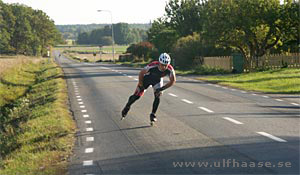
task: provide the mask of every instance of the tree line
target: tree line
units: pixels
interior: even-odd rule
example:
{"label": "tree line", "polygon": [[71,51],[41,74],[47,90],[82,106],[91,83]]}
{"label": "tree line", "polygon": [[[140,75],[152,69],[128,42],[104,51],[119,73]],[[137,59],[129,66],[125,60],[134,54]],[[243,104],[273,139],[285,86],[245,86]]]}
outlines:
{"label": "tree line", "polygon": [[[77,39],[77,38],[80,33],[85,33],[83,32],[89,33],[93,30],[103,28],[109,24],[73,24],[71,25],[56,25],[57,29],[61,32],[64,39],[78,40]],[[132,29],[140,29],[146,31],[152,26],[149,24],[143,24],[137,23],[135,24],[129,24],[129,28]]]}
{"label": "tree line", "polygon": [[185,66],[192,66],[195,60],[207,56],[225,56],[237,52],[243,55],[246,65],[255,64],[260,56],[270,53],[276,53],[299,52],[299,35],[300,29],[299,4],[299,0],[284,0],[284,3],[279,0],[185,0],[169,0],[165,7],[165,14],[153,22],[152,26],[147,33],[149,42],[154,45],[152,52],[168,52],[176,59],[176,63]]}
{"label": "tree line", "polygon": [[[146,30],[141,29],[137,28],[130,28],[130,25],[127,23],[116,23],[118,24],[113,24],[113,29],[114,41],[116,44],[125,45],[132,43],[136,43],[147,39],[147,35]],[[112,30],[111,25],[107,25],[102,28],[96,29],[95,29],[90,32],[85,32],[79,33],[77,40],[78,45],[79,44],[84,44],[105,45],[111,45],[112,43]]]}
{"label": "tree line", "polygon": [[40,10],[35,10],[30,7],[24,5],[18,4],[8,4],[4,3],[0,0],[0,54],[19,54],[40,56],[46,55],[49,46],[53,46],[57,43],[62,41],[61,35],[56,28],[53,20],[51,20],[47,14]]}

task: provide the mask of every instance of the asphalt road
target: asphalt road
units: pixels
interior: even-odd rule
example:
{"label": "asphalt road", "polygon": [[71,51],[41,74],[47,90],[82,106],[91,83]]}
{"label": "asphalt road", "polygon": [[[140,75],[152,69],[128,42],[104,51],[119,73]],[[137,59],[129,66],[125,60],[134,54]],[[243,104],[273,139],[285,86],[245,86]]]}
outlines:
{"label": "asphalt road", "polygon": [[120,121],[120,114],[129,97],[136,88],[139,69],[112,64],[90,63],[80,63],[67,59],[56,52],[56,60],[63,68],[68,87],[71,110],[77,123],[78,130],[76,135],[77,139],[73,155],[70,161],[69,174],[73,175],[94,174],[226,174],[299,174],[299,136],[300,100],[299,95],[272,95],[239,90],[228,87],[219,86],[196,80],[191,77],[178,77],[175,85],[164,92],[157,114],[159,120],[154,127],[150,127],[149,115],[151,111],[153,99],[152,87],[148,89],[144,96],[134,104],[125,120]]}

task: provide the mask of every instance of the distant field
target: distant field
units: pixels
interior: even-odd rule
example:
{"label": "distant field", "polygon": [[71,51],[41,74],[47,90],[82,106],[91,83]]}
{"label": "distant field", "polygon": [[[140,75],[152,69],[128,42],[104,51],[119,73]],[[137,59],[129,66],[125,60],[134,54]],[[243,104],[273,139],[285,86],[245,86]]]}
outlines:
{"label": "distant field", "polygon": [[[78,58],[83,61],[85,59],[91,62],[102,60],[102,61],[106,61],[113,60],[112,47],[113,46],[103,46],[101,49],[102,53],[100,56],[100,48],[97,46],[79,46],[69,47],[65,47],[59,46],[61,47],[54,48],[62,52],[67,51],[69,52],[68,55],[74,57]],[[115,47],[114,45],[115,52],[114,59],[117,60],[118,60],[120,54],[121,54],[125,53],[128,46],[124,46],[116,45]],[[96,55],[94,58],[93,54],[95,51]]]}
{"label": "distant field", "polygon": [[[100,48],[97,46],[69,46],[65,47],[57,47],[64,50],[76,51],[85,52],[91,52],[89,53],[98,52],[98,53],[100,52]],[[126,52],[126,50],[128,47],[128,45],[122,46],[124,45],[115,45],[114,47],[115,53],[121,54]],[[112,53],[112,46],[103,46],[101,49],[102,52],[108,53]]]}
{"label": "distant field", "polygon": [[[101,54],[101,57],[99,53],[98,52],[94,58],[93,54],[82,54],[74,53],[70,53],[69,55],[80,58],[82,60],[86,59],[90,62],[99,61],[99,60],[106,61],[111,60],[112,62],[113,58],[113,56],[110,52],[110,54]],[[120,54],[115,54],[114,57],[115,60],[118,60]]]}

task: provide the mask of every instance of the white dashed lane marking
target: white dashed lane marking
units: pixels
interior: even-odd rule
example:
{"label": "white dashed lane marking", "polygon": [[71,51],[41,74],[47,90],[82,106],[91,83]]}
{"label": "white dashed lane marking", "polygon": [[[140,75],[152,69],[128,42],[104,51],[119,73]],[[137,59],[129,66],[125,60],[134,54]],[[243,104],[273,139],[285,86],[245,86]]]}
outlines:
{"label": "white dashed lane marking", "polygon": [[85,108],[85,106],[80,106],[80,108]]}
{"label": "white dashed lane marking", "polygon": [[86,113],[88,111],[86,110],[81,110],[82,113]]}
{"label": "white dashed lane marking", "polygon": [[292,105],[299,106],[299,104],[295,103],[291,103]]}
{"label": "white dashed lane marking", "polygon": [[278,99],[274,99],[277,101],[283,102],[282,101],[284,100]]}
{"label": "white dashed lane marking", "polygon": [[168,93],[170,96],[177,97],[177,95],[170,93]]}
{"label": "white dashed lane marking", "polygon": [[89,166],[93,165],[93,160],[85,160],[87,161],[83,161],[83,166]]}
{"label": "white dashed lane marking", "polygon": [[88,132],[92,132],[93,130],[93,128],[86,128],[87,133]]}
{"label": "white dashed lane marking", "polygon": [[83,115],[84,118],[88,118],[90,116],[88,115]]}
{"label": "white dashed lane marking", "polygon": [[243,124],[243,123],[229,117],[224,117],[222,118],[236,124]]}
{"label": "white dashed lane marking", "polygon": [[194,103],[190,101],[185,99],[182,99],[182,101],[188,103],[188,104],[192,104]]}
{"label": "white dashed lane marking", "polygon": [[86,148],[85,151],[85,153],[90,153],[94,152],[94,148]]}
{"label": "white dashed lane marking", "polygon": [[270,98],[267,96],[262,96],[262,97],[266,98]]}
{"label": "white dashed lane marking", "polygon": [[89,120],[85,121],[86,124],[90,124],[93,123]]}
{"label": "white dashed lane marking", "polygon": [[213,111],[204,107],[198,107],[198,108],[210,113],[213,113]]}
{"label": "white dashed lane marking", "polygon": [[94,141],[94,137],[87,137],[86,140],[88,142],[90,142]]}
{"label": "white dashed lane marking", "polygon": [[287,142],[287,141],[278,137],[272,135],[265,132],[256,132],[259,134],[269,138],[276,141],[281,142]]}

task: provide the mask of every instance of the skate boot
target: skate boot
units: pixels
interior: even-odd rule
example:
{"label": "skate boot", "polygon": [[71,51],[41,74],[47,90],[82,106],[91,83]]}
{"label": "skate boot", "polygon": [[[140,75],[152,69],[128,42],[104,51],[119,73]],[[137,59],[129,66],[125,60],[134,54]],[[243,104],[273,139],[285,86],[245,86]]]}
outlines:
{"label": "skate boot", "polygon": [[156,116],[154,115],[156,114],[151,113],[150,116],[150,124],[152,127],[157,120]]}
{"label": "skate boot", "polygon": [[123,109],[121,114],[122,114],[121,120],[123,120],[126,116],[128,112],[130,109],[130,107],[125,106],[124,109]]}

